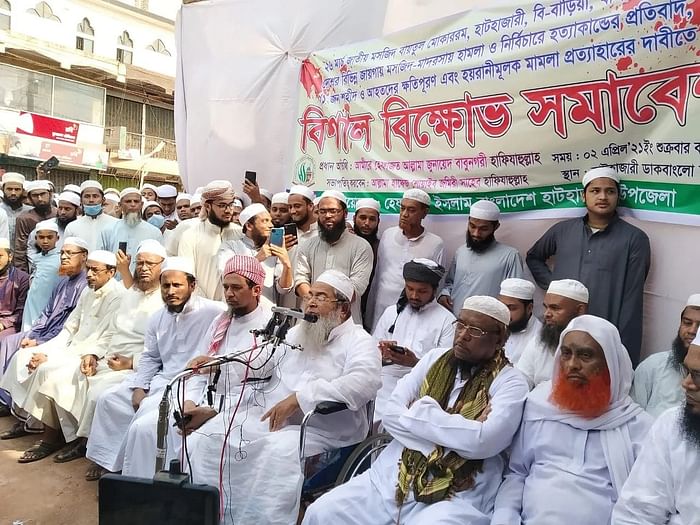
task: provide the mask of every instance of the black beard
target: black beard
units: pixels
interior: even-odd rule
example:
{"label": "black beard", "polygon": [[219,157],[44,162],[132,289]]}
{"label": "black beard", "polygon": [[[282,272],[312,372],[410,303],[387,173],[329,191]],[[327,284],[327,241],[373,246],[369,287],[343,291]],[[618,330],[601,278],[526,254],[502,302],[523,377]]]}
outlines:
{"label": "black beard", "polygon": [[378,227],[371,232],[371,233],[366,235],[361,233],[359,229],[356,226],[354,230],[356,232],[355,233],[358,237],[362,238],[372,245],[378,240]]}
{"label": "black beard", "polygon": [[493,233],[486,238],[482,240],[477,240],[472,237],[469,232],[467,232],[466,239],[466,244],[468,248],[477,253],[482,253],[486,251],[495,241],[495,237]]}
{"label": "black beard", "polygon": [[697,448],[700,448],[700,415],[693,413],[685,401],[680,418],[680,426],[682,437]]}
{"label": "black beard", "polygon": [[22,205],[22,201],[21,196],[16,197],[14,200],[10,200],[7,196],[3,196],[2,198],[5,203],[13,209],[19,209]]}
{"label": "black beard", "polygon": [[65,228],[65,227],[76,219],[76,217],[65,219],[67,218],[58,218],[57,216],[56,221],[60,228],[66,229]]}
{"label": "black beard", "polygon": [[545,323],[542,327],[540,334],[540,340],[547,349],[553,354],[554,354],[559,343],[560,336],[564,329],[565,328],[554,325],[549,325]]}
{"label": "black beard", "polygon": [[226,228],[230,223],[230,221],[227,222],[223,221],[217,217],[216,216],[213,210],[211,210],[208,215],[208,218],[209,222],[218,227],[222,228]]}
{"label": "black beard", "polygon": [[671,367],[676,370],[680,371],[688,350],[678,334],[673,341],[671,347],[671,351],[668,358],[668,362]]}
{"label": "black beard", "polygon": [[319,221],[318,224],[318,229],[319,237],[325,242],[332,244],[338,241],[346,229],[345,221],[342,220],[329,229],[326,229],[324,225]]}
{"label": "black beard", "polygon": [[509,325],[509,329],[511,333],[518,333],[523,331],[527,326],[529,322],[530,318],[529,316],[525,316],[517,322],[511,322]]}
{"label": "black beard", "polygon": [[44,205],[35,205],[34,208],[37,214],[44,216],[48,215],[51,211],[51,206],[50,204],[46,204]]}
{"label": "black beard", "polygon": [[255,231],[253,231],[250,238],[256,248],[259,249],[267,242],[268,238],[263,235],[262,235]]}

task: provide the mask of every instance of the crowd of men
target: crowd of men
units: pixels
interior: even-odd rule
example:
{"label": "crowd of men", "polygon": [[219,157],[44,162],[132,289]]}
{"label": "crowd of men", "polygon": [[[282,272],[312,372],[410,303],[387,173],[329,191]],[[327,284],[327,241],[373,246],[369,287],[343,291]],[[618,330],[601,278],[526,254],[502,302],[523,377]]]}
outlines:
{"label": "crowd of men", "polygon": [[[490,200],[475,201],[466,217],[466,243],[448,261],[440,232],[425,229],[432,197],[420,189],[408,189],[401,200],[398,226],[379,232],[382,206],[372,198],[357,199],[351,221],[345,194],[330,189],[319,196],[303,185],[275,195],[246,180],[239,195],[229,181],[215,180],[187,195],[169,184],[114,190],[92,180],[57,191],[49,180],[26,181],[19,173],[4,173],[0,209],[0,415],[16,419],[0,440],[36,434],[39,439],[18,462],[91,460],[85,478],[92,482],[108,472],[152,478],[162,448],[157,441],[158,407],[169,383],[186,368],[194,371],[177,389],[164,458],[180,458],[194,482],[217,486],[222,494],[222,522],[246,524],[376,524],[407,523],[650,525],[698,523],[700,453],[700,294],[692,294],[679,313],[679,328],[669,328],[670,347],[641,361],[643,290],[651,258],[648,236],[618,216],[619,178],[614,170],[599,166],[583,177],[584,216],[555,223],[524,255],[496,239],[501,210]],[[366,471],[299,510],[303,469],[298,451],[301,419],[322,402],[343,403],[346,409],[309,419],[302,455],[308,457],[358,443],[373,432],[386,431],[391,441]],[[276,345],[259,334],[282,318],[275,307],[300,308],[303,316]],[[544,291],[542,319],[533,314],[537,286]],[[225,355],[231,362],[213,367]]]}

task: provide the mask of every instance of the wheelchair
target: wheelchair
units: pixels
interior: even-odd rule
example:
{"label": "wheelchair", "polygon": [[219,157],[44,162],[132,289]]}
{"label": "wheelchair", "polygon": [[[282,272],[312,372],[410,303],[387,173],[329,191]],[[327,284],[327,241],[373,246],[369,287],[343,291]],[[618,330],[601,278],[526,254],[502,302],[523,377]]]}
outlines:
{"label": "wheelchair", "polygon": [[312,418],[332,414],[348,409],[347,404],[336,402],[323,402],[318,404],[315,409],[304,415],[301,425],[299,447],[299,457],[304,478],[301,497],[302,510],[324,493],[360,474],[369,468],[374,460],[393,438],[387,433],[373,434],[374,401],[367,404],[368,432],[367,437],[360,443],[324,452],[316,456],[305,457],[304,452],[307,428]]}

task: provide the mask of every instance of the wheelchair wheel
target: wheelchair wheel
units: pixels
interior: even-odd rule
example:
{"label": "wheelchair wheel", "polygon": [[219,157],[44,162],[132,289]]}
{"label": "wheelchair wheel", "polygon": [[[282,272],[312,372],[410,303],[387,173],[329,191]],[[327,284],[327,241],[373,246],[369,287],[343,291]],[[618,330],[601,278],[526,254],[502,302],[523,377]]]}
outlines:
{"label": "wheelchair wheel", "polygon": [[360,474],[369,468],[376,457],[392,440],[391,434],[386,433],[382,433],[369,437],[357,445],[341,469],[336,480],[335,486],[341,485],[357,475]]}

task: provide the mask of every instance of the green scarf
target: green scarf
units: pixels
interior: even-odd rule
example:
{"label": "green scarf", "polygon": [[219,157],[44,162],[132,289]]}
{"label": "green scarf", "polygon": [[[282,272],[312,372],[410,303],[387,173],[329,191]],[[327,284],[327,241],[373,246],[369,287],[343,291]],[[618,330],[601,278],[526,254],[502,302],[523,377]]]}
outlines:
{"label": "green scarf", "polygon": [[[418,451],[404,448],[400,462],[396,499],[398,506],[402,505],[409,490],[413,489],[415,501],[428,504],[447,499],[457,492],[470,489],[474,486],[476,473],[482,471],[483,460],[471,460],[463,458],[453,451],[445,456],[443,447],[437,445],[427,458]],[[459,363],[452,350],[448,351],[435,362],[427,373],[420,390],[419,397],[429,396],[436,400],[447,413],[458,413],[467,419],[476,420],[489,403],[488,393],[491,384],[500,371],[509,363],[502,348],[497,350],[493,359],[475,371],[470,380],[462,388],[454,407],[447,409],[450,393],[454,385]]]}

